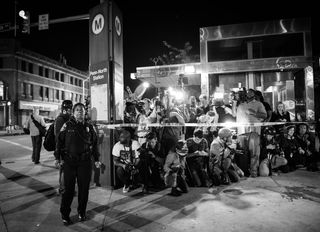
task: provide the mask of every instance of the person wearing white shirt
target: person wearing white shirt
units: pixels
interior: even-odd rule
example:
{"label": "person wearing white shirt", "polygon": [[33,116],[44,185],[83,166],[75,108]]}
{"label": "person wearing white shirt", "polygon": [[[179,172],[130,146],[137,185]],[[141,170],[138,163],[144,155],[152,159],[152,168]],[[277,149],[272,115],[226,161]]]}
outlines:
{"label": "person wearing white shirt", "polygon": [[113,147],[112,154],[114,157],[114,163],[116,167],[116,173],[118,177],[123,184],[123,193],[127,193],[130,189],[130,185],[132,185],[134,181],[134,177],[136,176],[138,168],[140,151],[139,153],[140,144],[136,140],[132,140],[129,131],[123,130],[120,134],[119,142],[116,143]]}

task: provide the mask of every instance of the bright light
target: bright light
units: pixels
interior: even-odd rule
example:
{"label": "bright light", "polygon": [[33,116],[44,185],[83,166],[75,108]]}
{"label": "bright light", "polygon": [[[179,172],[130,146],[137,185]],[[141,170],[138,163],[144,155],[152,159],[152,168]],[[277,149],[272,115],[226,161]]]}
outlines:
{"label": "bright light", "polygon": [[190,74],[195,73],[195,67],[193,66],[185,66],[185,72],[186,74]]}
{"label": "bright light", "polygon": [[224,122],[223,121],[224,127],[231,129],[229,128],[237,127],[237,123],[230,121],[227,120],[228,121]]}
{"label": "bright light", "polygon": [[19,11],[19,16],[23,18],[23,19],[27,19],[26,14],[24,10],[20,10],[22,11]]}
{"label": "bright light", "polygon": [[215,92],[214,95],[214,99],[223,99],[224,95],[224,93],[220,92]]}
{"label": "bright light", "polygon": [[174,97],[177,99],[175,100],[183,100],[184,96],[183,92],[179,91],[177,91],[174,93]]}
{"label": "bright light", "polygon": [[8,100],[7,105],[10,106],[11,104],[10,100],[9,102]]}
{"label": "bright light", "polygon": [[151,85],[147,82],[143,82],[143,87],[145,88],[147,88]]}
{"label": "bright light", "polygon": [[136,76],[135,73],[130,73],[130,78],[134,80],[135,78],[136,80]]}

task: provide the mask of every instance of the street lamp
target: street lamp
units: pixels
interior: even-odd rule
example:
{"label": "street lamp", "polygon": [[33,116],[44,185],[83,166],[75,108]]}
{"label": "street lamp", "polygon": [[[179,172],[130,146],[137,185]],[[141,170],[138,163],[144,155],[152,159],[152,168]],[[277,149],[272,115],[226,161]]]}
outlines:
{"label": "street lamp", "polygon": [[8,107],[8,112],[9,126],[11,125],[11,102],[9,101],[8,100],[7,104],[9,108]]}

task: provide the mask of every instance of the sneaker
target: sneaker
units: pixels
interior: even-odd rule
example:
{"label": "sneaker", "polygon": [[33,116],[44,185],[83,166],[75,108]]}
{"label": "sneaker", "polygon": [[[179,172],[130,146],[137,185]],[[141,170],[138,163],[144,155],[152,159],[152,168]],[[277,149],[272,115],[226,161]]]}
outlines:
{"label": "sneaker", "polygon": [[125,184],[123,187],[123,193],[128,193],[130,189],[129,185],[128,188]]}
{"label": "sneaker", "polygon": [[82,222],[86,220],[87,219],[86,214],[83,214],[79,213],[78,216],[79,222]]}
{"label": "sneaker", "polygon": [[67,226],[71,224],[72,224],[72,222],[69,216],[62,216],[62,220],[64,225]]}

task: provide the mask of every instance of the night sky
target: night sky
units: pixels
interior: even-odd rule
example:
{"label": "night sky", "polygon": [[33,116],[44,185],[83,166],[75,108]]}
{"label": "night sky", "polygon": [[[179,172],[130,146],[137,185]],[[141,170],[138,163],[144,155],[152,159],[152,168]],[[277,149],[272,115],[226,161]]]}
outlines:
{"label": "night sky", "polygon": [[[136,86],[139,81],[130,81],[130,72],[135,72],[136,67],[154,65],[149,59],[168,52],[161,41],[165,41],[181,49],[185,42],[189,41],[193,47],[192,54],[199,54],[199,28],[209,26],[286,18],[303,17],[311,17],[312,23],[314,56],[320,56],[319,47],[319,13],[315,4],[307,1],[300,1],[297,5],[294,0],[289,2],[281,1],[256,1],[250,4],[239,1],[235,4],[231,1],[159,1],[126,1],[114,0],[122,11],[124,19],[123,25],[124,35],[124,65],[125,85]],[[89,37],[88,32],[89,28],[88,20],[75,22],[52,24],[47,31],[38,31],[37,27],[31,28],[31,35],[18,35],[24,47],[54,59],[58,59],[61,52],[67,59],[67,64],[81,70],[87,71],[89,63]],[[23,0],[18,0],[18,9],[22,8],[30,11],[31,17],[31,22],[37,22],[39,14],[49,13],[49,18],[53,19],[89,13],[89,9],[99,4],[100,0],[63,0],[45,0],[41,1]],[[0,23],[14,21],[14,0],[2,0],[0,4]],[[8,33],[0,33],[1,38],[13,36],[13,32]]]}

